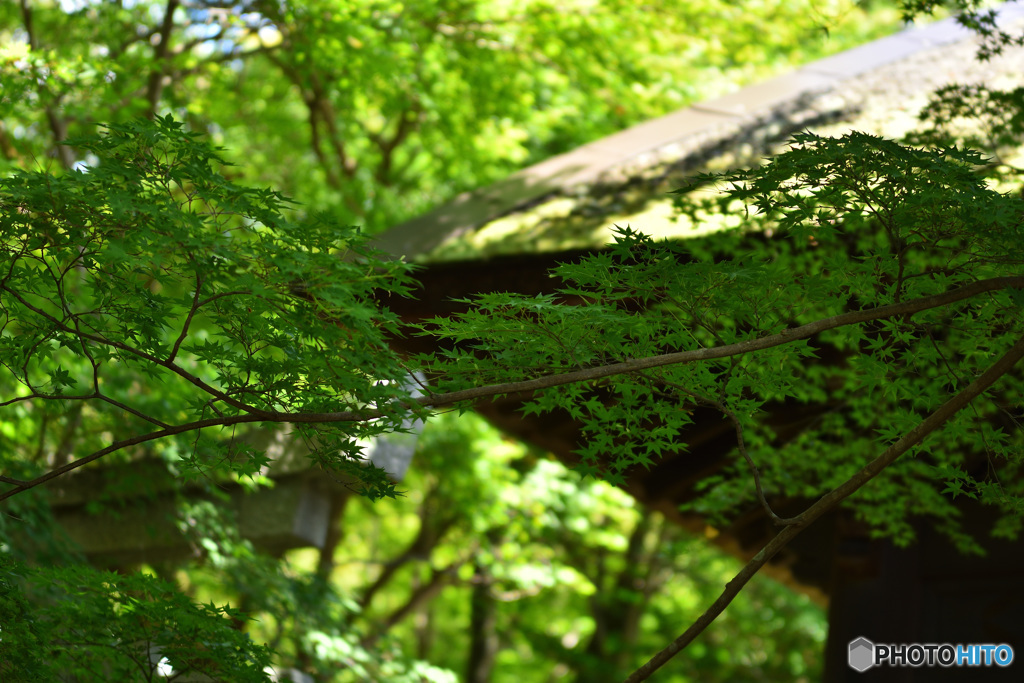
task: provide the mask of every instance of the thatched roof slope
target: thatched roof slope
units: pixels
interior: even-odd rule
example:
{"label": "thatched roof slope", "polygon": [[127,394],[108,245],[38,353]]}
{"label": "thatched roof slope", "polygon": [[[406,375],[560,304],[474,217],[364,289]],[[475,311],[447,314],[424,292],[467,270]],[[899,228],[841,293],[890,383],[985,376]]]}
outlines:
{"label": "thatched roof slope", "polygon": [[[850,128],[897,137],[912,127],[930,92],[947,83],[989,81],[1002,75],[1019,76],[1024,53],[1018,49],[987,63],[976,62],[973,37],[950,18],[922,27],[912,26],[902,32],[807,65],[796,71],[672,113],[596,141],[517,172],[502,181],[466,194],[424,215],[385,231],[374,240],[376,248],[418,262],[481,259],[489,256],[597,248],[609,242],[612,226],[626,223],[655,236],[686,238],[694,234],[695,226],[677,220],[664,194],[685,184],[686,177],[698,171],[755,163],[796,131],[809,128],[837,133]],[[1024,23],[1024,5],[1009,3],[1000,10],[1006,26]]]}

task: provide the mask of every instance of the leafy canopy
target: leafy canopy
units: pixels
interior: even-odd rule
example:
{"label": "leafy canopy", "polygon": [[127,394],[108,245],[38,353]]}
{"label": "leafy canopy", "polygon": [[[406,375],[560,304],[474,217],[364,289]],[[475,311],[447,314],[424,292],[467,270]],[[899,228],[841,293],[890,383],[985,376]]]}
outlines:
{"label": "leafy canopy", "polygon": [[137,0],[133,2],[29,2],[0,4],[0,168],[28,168],[34,160],[53,155],[69,168],[86,151],[62,145],[65,139],[92,135],[96,123],[121,123],[169,112],[229,148],[241,164],[232,171],[251,184],[268,184],[344,222],[355,222],[377,232],[529,164],[738,85],[883,34],[898,25],[898,12],[881,2],[868,11],[851,0],[835,3],[801,0],[736,3],[730,0],[656,0],[641,5],[621,0],[401,0],[333,0],[214,2],[206,0]]}
{"label": "leafy canopy", "polygon": [[[396,332],[396,318],[373,304],[374,294],[406,292],[411,282],[407,265],[377,260],[363,245],[358,229],[339,227],[315,216],[294,222],[284,212],[287,202],[274,191],[243,188],[224,179],[216,151],[170,118],[108,126],[104,135],[74,142],[102,161],[60,176],[24,172],[0,181],[0,241],[4,254],[4,271],[0,279],[4,408],[31,422],[40,406],[76,407],[96,428],[92,438],[77,440],[68,451],[36,466],[55,472],[139,443],[174,450],[176,467],[191,476],[226,466],[251,477],[268,463],[265,457],[231,436],[238,425],[293,421],[303,416],[296,435],[308,441],[318,464],[355,473],[369,496],[393,495],[393,486],[379,469],[361,466],[356,439],[399,429],[406,410],[387,406],[406,395],[396,382],[408,372],[386,344],[386,334]],[[5,444],[12,460],[27,460],[28,444],[12,438]],[[379,419],[358,421],[343,413],[378,405]],[[143,391],[140,382],[161,387],[161,392]]]}
{"label": "leafy canopy", "polygon": [[[723,186],[722,206],[742,205],[748,216],[740,230],[682,244],[657,243],[626,227],[610,250],[555,270],[565,287],[555,296],[486,295],[472,300],[469,313],[421,326],[450,345],[440,355],[402,360],[385,343],[401,329],[380,299],[409,292],[410,268],[367,251],[359,231],[295,209],[276,191],[249,189],[231,180],[270,159],[280,168],[281,147],[241,169],[227,166],[216,150],[157,109],[189,100],[178,87],[202,71],[193,92],[209,106],[235,74],[215,65],[242,59],[278,122],[306,115],[313,164],[331,188],[344,186],[351,215],[366,215],[372,199],[423,190],[407,181],[418,174],[436,184],[453,162],[488,160],[491,128],[462,138],[474,116],[435,103],[471,102],[505,133],[515,124],[495,122],[483,102],[457,96],[495,82],[519,57],[502,46],[498,19],[464,3],[462,21],[408,26],[385,9],[332,14],[283,5],[213,23],[209,39],[191,33],[201,17],[172,3],[163,33],[140,31],[150,7],[97,4],[68,15],[54,6],[24,20],[31,49],[2,57],[12,80],[3,105],[53,127],[54,140],[92,121],[90,99],[69,96],[104,80],[115,84],[104,103],[129,102],[101,135],[67,139],[86,162],[63,174],[17,172],[0,182],[0,363],[0,477],[9,508],[25,521],[18,532],[4,519],[0,675],[49,679],[65,673],[190,671],[235,680],[261,680],[269,652],[229,626],[240,614],[189,601],[150,576],[117,577],[88,569],[44,570],[12,538],[45,524],[46,506],[25,491],[94,460],[159,455],[188,477],[257,476],[269,465],[254,429],[289,423],[317,465],[339,470],[369,497],[396,496],[393,482],[360,459],[359,439],[401,429],[406,419],[483,397],[530,391],[527,412],[563,411],[583,425],[582,470],[621,483],[629,469],[676,450],[697,408],[713,408],[733,424],[740,457],[735,467],[706,482],[694,508],[718,520],[756,500],[777,518],[774,503],[788,497],[823,501],[783,523],[780,544],[844,497],[881,534],[908,543],[914,518],[928,517],[965,549],[977,548],[958,526],[957,496],[975,497],[1003,511],[995,532],[1013,537],[1020,531],[1020,373],[1010,369],[1024,352],[1020,317],[1022,201],[1015,191],[996,191],[978,175],[979,168],[1020,180],[993,148],[983,156],[956,146],[944,126],[979,108],[991,127],[975,140],[1000,147],[1020,138],[1020,118],[1004,112],[1020,95],[957,87],[939,94],[927,150],[856,133],[833,140],[805,135],[763,168],[698,179]],[[73,54],[36,50],[41,29],[84,28],[99,12],[111,35],[90,38],[106,67],[82,72]],[[342,619],[353,610],[336,594],[312,582],[268,582],[266,607],[320,605],[322,621]],[[368,660],[367,646],[307,624],[300,637],[326,661]],[[784,439],[759,417],[776,406],[825,408],[800,435]],[[384,58],[423,65],[404,88],[362,87]],[[269,577],[241,550],[235,558],[212,558],[243,582]],[[414,399],[399,380],[423,370],[434,379],[428,395]],[[340,22],[351,29],[339,52],[314,43]],[[965,18],[999,45],[1012,42],[981,13]],[[424,151],[441,138],[468,142],[446,158]],[[0,133],[7,159],[35,152]],[[577,18],[550,8],[543,16],[568,31]],[[388,48],[399,33],[428,56]],[[249,121],[257,134],[297,127]],[[493,67],[491,73],[453,68],[475,61]],[[566,73],[589,64],[585,61],[555,61]],[[193,128],[218,128],[192,110]],[[681,211],[707,211],[682,195]],[[546,92],[513,84],[505,94]],[[935,3],[908,3],[908,11],[930,11]],[[544,32],[518,27],[546,47]],[[189,39],[194,50],[165,47]],[[599,60],[587,77],[604,78]]]}
{"label": "leafy canopy", "polygon": [[[657,242],[625,227],[610,250],[557,268],[553,274],[567,283],[558,296],[481,295],[457,320],[435,319],[426,329],[459,343],[441,355],[421,358],[442,380],[440,390],[570,372],[636,361],[601,380],[550,389],[528,401],[526,413],[558,410],[583,424],[583,469],[621,483],[628,467],[652,465],[664,453],[676,451],[697,406],[712,406],[733,421],[772,495],[813,498],[838,485],[863,465],[865,454],[890,445],[1020,338],[1021,199],[992,190],[973,169],[983,163],[980,154],[953,148],[919,150],[858,132],[834,140],[798,134],[790,149],[759,168],[696,179],[721,183],[725,196],[751,208],[746,230],[688,242]],[[1004,532],[1019,524],[1018,435],[1012,435],[1020,380],[1004,378],[1001,392],[958,417],[915,458],[901,460],[854,505],[880,530],[906,543],[912,536],[912,516],[929,514],[966,546],[971,544],[957,532],[954,501],[920,482],[954,471],[957,480],[984,461],[997,469],[976,483],[1007,511]],[[725,479],[713,478],[697,509],[717,515],[754,499],[755,489],[744,464]],[[794,441],[783,441],[762,419],[763,410],[779,403],[830,408]],[[985,295],[946,302],[943,295],[979,284]],[[974,437],[977,423],[987,424],[983,446]],[[762,349],[758,343],[774,335],[781,337]],[[842,320],[863,311],[864,321]],[[706,209],[687,202],[686,210]]]}

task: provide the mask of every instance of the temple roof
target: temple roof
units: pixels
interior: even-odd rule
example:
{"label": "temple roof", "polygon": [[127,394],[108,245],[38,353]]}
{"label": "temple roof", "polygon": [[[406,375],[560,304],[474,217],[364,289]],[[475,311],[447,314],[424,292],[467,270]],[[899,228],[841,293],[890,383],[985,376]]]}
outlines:
{"label": "temple roof", "polygon": [[[372,244],[385,252],[420,262],[478,259],[490,256],[597,248],[609,242],[614,224],[627,224],[654,236],[683,238],[705,233],[720,226],[695,226],[677,218],[666,193],[685,184],[686,177],[697,172],[753,164],[776,149],[794,132],[807,129],[832,136],[854,129],[896,138],[912,128],[931,91],[950,83],[1019,78],[1024,50],[1016,49],[985,63],[975,60],[975,37],[951,18],[923,26],[912,26],[895,34],[812,63],[790,73],[688,107],[600,139],[524,169],[499,182],[462,195],[428,213],[391,228],[375,238]],[[1024,24],[1024,6],[1009,2],[1000,9],[1001,26]]]}

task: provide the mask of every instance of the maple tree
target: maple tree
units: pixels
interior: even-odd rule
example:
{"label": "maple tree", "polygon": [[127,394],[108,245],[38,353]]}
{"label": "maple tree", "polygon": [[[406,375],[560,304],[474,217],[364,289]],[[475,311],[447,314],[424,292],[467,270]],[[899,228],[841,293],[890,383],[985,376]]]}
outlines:
{"label": "maple tree", "polygon": [[[1022,376],[1013,369],[1024,353],[1021,307],[1024,211],[1018,189],[994,189],[980,170],[1019,183],[1013,166],[950,144],[946,125],[975,90],[940,92],[924,148],[854,132],[835,140],[806,134],[761,168],[696,179],[722,186],[721,210],[749,211],[741,228],[698,242],[657,242],[626,228],[609,249],[553,271],[564,284],[559,296],[482,295],[464,315],[425,322],[417,332],[450,341],[439,354],[405,359],[387,345],[388,334],[408,333],[379,301],[379,293],[408,294],[415,268],[367,250],[364,234],[325,215],[297,210],[280,193],[237,184],[220,152],[169,115],[108,124],[100,135],[64,140],[89,161],[64,173],[17,171],[0,180],[0,243],[3,249],[0,408],[6,412],[0,475],[9,519],[3,531],[16,541],[45,520],[45,502],[26,493],[79,467],[149,449],[171,462],[183,480],[217,476],[254,477],[269,463],[245,437],[249,427],[289,424],[319,467],[346,473],[370,499],[396,496],[395,483],[360,456],[363,441],[482,398],[529,392],[525,411],[563,410],[583,425],[582,471],[611,481],[673,449],[695,406],[711,406],[732,421],[740,448],[736,466],[710,485],[693,508],[713,518],[754,499],[782,526],[778,536],[736,577],[706,615],[630,678],[640,681],[693,640],[779,548],[831,506],[844,502],[883,535],[908,543],[912,516],[930,516],[964,550],[974,546],[956,523],[956,496],[973,496],[1003,511],[995,533],[1019,534],[1021,498],[1019,412]],[[237,612],[191,603],[163,581],[139,575],[128,579],[75,567],[52,570],[13,555],[4,541],[3,614],[0,671],[16,680],[66,671],[82,676],[132,671],[156,659],[163,666],[233,680],[263,680],[270,653],[231,627]],[[758,416],[765,404],[780,399],[837,406],[797,439],[779,446]],[[768,502],[774,494],[820,499],[797,517],[780,519]],[[1021,139],[1021,118],[998,119],[997,147]],[[965,15],[998,45],[1009,42],[981,14]],[[824,348],[844,358],[839,366],[813,362]],[[74,643],[39,658],[40,643]],[[1019,91],[980,95],[1019,103]],[[415,393],[404,377],[431,376]],[[707,211],[684,194],[681,211]],[[59,591],[80,592],[81,601],[60,600]]]}

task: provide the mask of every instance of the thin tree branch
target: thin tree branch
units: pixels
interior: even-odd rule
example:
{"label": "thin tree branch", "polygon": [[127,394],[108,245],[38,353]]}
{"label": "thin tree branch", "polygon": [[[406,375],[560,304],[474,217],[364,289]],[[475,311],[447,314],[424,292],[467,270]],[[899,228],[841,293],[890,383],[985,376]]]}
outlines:
{"label": "thin tree branch", "polygon": [[[67,123],[58,113],[55,105],[59,104],[62,95],[56,95],[53,102],[48,102],[44,107],[45,112],[49,126],[54,137],[56,155],[66,169],[71,169],[75,162],[74,155],[70,147],[61,143],[67,138]],[[36,52],[40,49],[34,27],[32,10],[27,0],[21,0],[20,6],[24,28],[27,36],[30,50]]]}
{"label": "thin tree branch", "polygon": [[134,436],[114,442],[108,446],[51,471],[34,479],[19,484],[15,488],[0,494],[0,501],[39,485],[96,460],[104,456],[131,446],[175,435],[217,426],[229,426],[235,424],[267,421],[261,416],[247,414],[222,418],[212,418],[183,424],[153,432]]}
{"label": "thin tree branch", "polygon": [[[520,394],[617,375],[633,373],[651,368],[741,355],[796,341],[830,329],[894,316],[907,315],[961,301],[983,293],[1009,288],[1024,288],[1024,275],[982,280],[941,294],[884,306],[833,316],[772,335],[727,345],[641,358],[614,364],[537,378],[533,380],[489,385],[445,393],[402,399],[401,403],[411,409],[440,408],[458,403],[502,395]],[[393,409],[361,409],[322,413],[277,413],[245,407],[247,414],[204,419],[116,441],[107,447],[0,494],[0,501],[124,448],[154,440],[211,427],[248,423],[322,424],[344,422],[363,422],[393,415]],[[159,359],[119,343],[100,338],[96,340],[135,353],[167,368]],[[206,384],[174,366],[174,371],[201,388]],[[210,387],[208,392],[220,398],[223,393]],[[816,508],[812,507],[795,519],[799,520]],[[793,527],[802,527],[804,523],[798,520]],[[227,397],[230,404],[240,403]],[[0,289],[10,290],[0,284]]]}
{"label": "thin tree branch", "polygon": [[52,323],[59,330],[77,335],[81,339],[85,339],[126,352],[164,368],[181,377],[203,391],[234,407],[252,414],[268,416],[275,414],[257,408],[235,399],[226,393],[217,389],[170,361],[161,359],[146,352],[118,341],[108,339],[102,336],[81,331],[68,325],[63,321],[49,314],[28,302],[20,293],[8,287],[0,281],[0,290],[7,292],[25,307]]}
{"label": "thin tree branch", "polygon": [[162,428],[170,428],[170,425],[154,417],[105,395],[97,391],[95,398],[103,401],[152,424]]}
{"label": "thin tree branch", "polygon": [[531,392],[563,385],[598,379],[611,376],[636,372],[662,366],[731,357],[762,350],[811,337],[822,332],[846,326],[895,316],[908,315],[958,302],[988,292],[1012,288],[1024,288],[1024,276],[1009,276],[982,280],[939,294],[903,302],[836,315],[774,334],[731,344],[633,359],[624,362],[547,376],[532,380],[484,386],[416,399],[418,403],[435,407],[501,395]]}
{"label": "thin tree branch", "polygon": [[658,381],[692,398],[696,401],[712,407],[725,415],[733,424],[737,440],[737,449],[746,462],[753,478],[757,496],[762,508],[775,525],[785,525],[797,523],[798,518],[783,518],[776,514],[768,502],[765,495],[759,469],[747,449],[743,435],[744,431],[741,423],[735,413],[722,402],[690,390],[677,383],[659,377]]}
{"label": "thin tree branch", "polygon": [[686,631],[627,678],[624,683],[638,683],[645,680],[655,671],[690,644],[730,603],[752,577],[793,538],[813,522],[858,490],[927,436],[936,430],[1008,372],[1024,357],[1024,338],[1020,338],[1007,353],[959,393],[955,395],[845,482],[825,495],[797,517],[795,523],[786,527],[752,558],[728,584],[720,596]]}
{"label": "thin tree branch", "polygon": [[179,335],[175,342],[166,362],[173,362],[179,352],[181,345],[187,337],[192,320],[196,312],[200,306],[200,296],[202,285],[202,280],[200,272],[197,269],[195,277],[195,290],[192,303]]}

